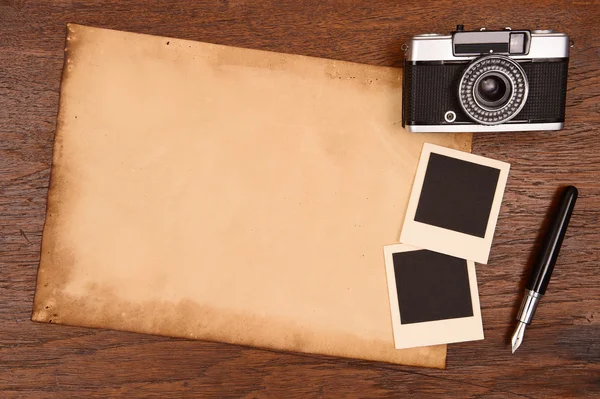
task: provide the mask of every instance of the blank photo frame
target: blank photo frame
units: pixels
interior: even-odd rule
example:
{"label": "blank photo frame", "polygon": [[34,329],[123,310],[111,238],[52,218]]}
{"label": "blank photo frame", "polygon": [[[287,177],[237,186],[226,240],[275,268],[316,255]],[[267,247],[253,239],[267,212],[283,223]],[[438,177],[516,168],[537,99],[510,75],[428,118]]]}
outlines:
{"label": "blank photo frame", "polygon": [[384,246],[384,252],[395,347],[399,349],[440,344],[484,339],[474,262],[427,250],[418,249],[404,244]]}
{"label": "blank photo frame", "polygon": [[425,143],[422,152],[408,206],[400,239],[402,243],[485,264],[487,263],[503,195],[507,181],[510,164],[432,144]]}

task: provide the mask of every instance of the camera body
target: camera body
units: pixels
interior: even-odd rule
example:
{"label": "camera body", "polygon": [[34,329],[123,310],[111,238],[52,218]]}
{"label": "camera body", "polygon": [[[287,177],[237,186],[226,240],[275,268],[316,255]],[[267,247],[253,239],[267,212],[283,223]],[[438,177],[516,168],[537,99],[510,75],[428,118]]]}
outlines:
{"label": "camera body", "polygon": [[412,38],[405,53],[403,77],[403,97],[402,116],[403,126],[410,132],[465,132],[559,130],[564,126],[566,91],[570,41],[566,34],[543,30],[512,30],[508,28],[496,31],[465,31],[460,24],[456,31],[448,35],[431,34],[419,35]]}

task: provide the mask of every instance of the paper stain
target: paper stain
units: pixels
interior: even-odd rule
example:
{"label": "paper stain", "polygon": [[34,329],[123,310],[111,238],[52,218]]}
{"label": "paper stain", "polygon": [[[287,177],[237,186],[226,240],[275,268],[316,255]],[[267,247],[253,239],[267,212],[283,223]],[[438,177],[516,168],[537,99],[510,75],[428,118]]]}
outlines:
{"label": "paper stain", "polygon": [[[146,333],[191,339],[196,339],[255,347],[296,352],[305,352],[350,358],[396,363],[400,361],[407,365],[441,368],[445,368],[446,345],[389,351],[389,342],[368,341],[356,336],[328,331],[319,331],[309,326],[303,326],[291,321],[247,313],[237,313],[230,310],[197,304],[188,300],[183,300],[177,303],[159,302],[134,303],[120,300],[110,289],[96,285],[90,285],[86,296],[81,298],[67,296],[59,293],[54,299],[36,300],[36,306],[31,320],[42,322],[99,328],[109,328],[140,333]],[[441,359],[433,364],[428,360],[432,358]]]}

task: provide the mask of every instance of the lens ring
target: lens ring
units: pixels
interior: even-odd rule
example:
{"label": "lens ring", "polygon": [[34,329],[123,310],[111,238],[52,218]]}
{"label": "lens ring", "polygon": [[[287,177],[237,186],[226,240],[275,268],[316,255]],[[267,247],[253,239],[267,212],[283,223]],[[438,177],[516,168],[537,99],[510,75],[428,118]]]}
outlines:
{"label": "lens ring", "polygon": [[[528,83],[526,74],[519,64],[507,57],[495,55],[481,57],[472,62],[464,71],[460,81],[458,89],[459,101],[466,114],[477,123],[488,125],[495,125],[509,121],[519,113],[525,104],[528,94]],[[489,75],[497,76],[509,83],[511,92],[507,99],[502,98],[502,104],[493,106],[486,106],[476,95],[476,86],[484,77]]]}

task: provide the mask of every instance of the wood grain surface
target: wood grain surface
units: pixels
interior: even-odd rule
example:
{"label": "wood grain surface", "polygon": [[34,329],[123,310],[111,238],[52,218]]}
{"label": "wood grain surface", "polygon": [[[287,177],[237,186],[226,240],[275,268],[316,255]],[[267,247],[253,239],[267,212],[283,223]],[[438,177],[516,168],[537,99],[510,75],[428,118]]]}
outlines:
{"label": "wood grain surface", "polygon": [[[497,398],[549,398],[600,397],[600,24],[600,2],[592,0],[568,1],[414,1],[395,2],[347,0],[325,1],[255,1],[233,0],[209,1],[26,1],[0,0],[0,397],[183,397],[304,398],[308,397]],[[569,33],[575,43],[571,55],[565,131],[555,132],[481,134],[475,136],[472,152],[509,162],[512,166],[489,263],[477,267],[486,340],[449,346],[447,370],[433,370],[316,356],[272,352],[230,345],[35,323],[30,319],[44,218],[58,102],[66,21],[83,24],[239,46],[382,65],[401,66],[401,45],[412,35],[425,32],[449,32],[457,22],[470,27],[550,28]],[[567,184],[576,185],[581,193],[551,283],[521,348],[512,356],[508,343],[521,294],[550,206],[558,188]]]}

